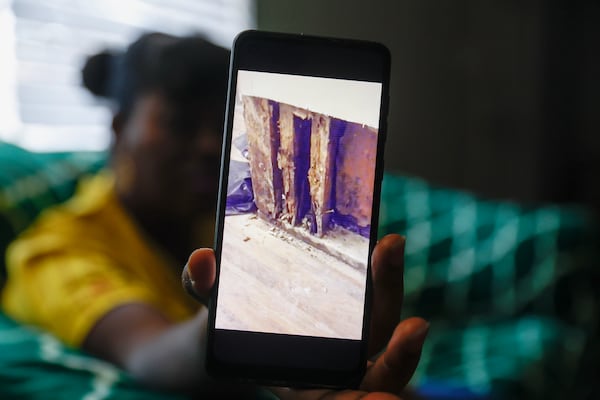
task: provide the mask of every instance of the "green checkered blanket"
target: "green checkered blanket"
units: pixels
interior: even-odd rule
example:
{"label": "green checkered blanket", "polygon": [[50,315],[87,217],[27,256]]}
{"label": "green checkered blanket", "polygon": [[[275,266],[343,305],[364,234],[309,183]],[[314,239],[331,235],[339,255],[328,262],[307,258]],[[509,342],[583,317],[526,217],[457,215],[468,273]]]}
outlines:
{"label": "green checkered blanket", "polygon": [[66,347],[51,335],[31,328],[19,325],[0,314],[0,398],[7,399],[81,399],[150,400],[183,399],[182,397],[146,390],[121,371],[110,364],[99,360],[75,350]]}
{"label": "green checkered blanket", "polygon": [[[487,201],[466,193],[434,187],[419,179],[388,174],[384,178],[380,219],[380,235],[393,232],[406,234],[405,316],[418,315],[428,318],[432,326],[419,368],[412,382],[421,393],[431,397],[464,399],[471,398],[598,398],[595,370],[600,354],[598,335],[599,305],[597,286],[599,266],[597,223],[583,208],[550,205],[530,207],[508,202]],[[23,398],[148,399],[173,397],[144,390],[119,370],[82,353],[65,347],[49,335],[17,324],[0,314],[0,398]],[[46,207],[69,197],[82,174],[95,172],[104,165],[106,155],[97,153],[34,154],[0,142],[0,251]]]}
{"label": "green checkered blanket", "polygon": [[[470,194],[434,187],[419,179],[387,175],[383,182],[380,218],[380,234],[399,232],[406,234],[405,315],[418,315],[430,319],[432,326],[422,359],[413,383],[427,393],[455,387],[466,389],[473,395],[492,398],[590,398],[592,391],[598,391],[591,367],[600,359],[598,342],[600,259],[597,223],[585,208],[550,205],[524,206],[509,202],[487,201]],[[455,398],[467,398],[464,391]]]}

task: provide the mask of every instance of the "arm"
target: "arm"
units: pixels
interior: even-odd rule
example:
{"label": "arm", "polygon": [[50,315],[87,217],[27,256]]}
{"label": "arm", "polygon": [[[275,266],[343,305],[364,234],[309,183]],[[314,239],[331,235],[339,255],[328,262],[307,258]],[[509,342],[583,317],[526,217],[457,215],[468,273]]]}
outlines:
{"label": "arm", "polygon": [[189,388],[199,384],[205,378],[202,373],[203,348],[201,344],[204,339],[205,310],[200,311],[195,318],[180,324],[170,323],[159,311],[145,304],[131,303],[112,310],[98,322],[87,337],[83,345],[84,349],[119,366],[141,381],[160,388],[171,389]]}
{"label": "arm", "polygon": [[[204,369],[207,311],[204,307],[191,319],[182,323],[172,323],[156,309],[148,305],[139,303],[130,303],[112,310],[101,319],[89,333],[83,345],[84,349],[123,368],[136,379],[154,388],[182,391],[209,392],[214,393],[223,390],[222,385],[218,385],[206,374]],[[214,281],[214,264],[210,258],[207,265],[202,263],[207,259],[203,255],[208,251],[211,256],[213,251],[204,249],[194,252],[190,259],[193,264],[193,270],[201,282]],[[249,387],[227,385],[228,395],[253,390]],[[194,292],[200,295],[207,295],[212,283],[203,287],[201,283],[195,283]]]}

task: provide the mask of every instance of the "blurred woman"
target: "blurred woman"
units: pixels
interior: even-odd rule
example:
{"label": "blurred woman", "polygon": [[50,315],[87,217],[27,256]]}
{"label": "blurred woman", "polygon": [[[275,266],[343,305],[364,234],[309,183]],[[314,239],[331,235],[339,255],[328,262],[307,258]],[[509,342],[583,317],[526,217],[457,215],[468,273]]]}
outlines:
{"label": "blurred woman", "polygon": [[[184,282],[197,299],[206,298],[214,282],[215,262],[212,250],[219,168],[220,149],[225,107],[229,52],[197,36],[179,38],[159,33],[145,34],[122,54],[105,51],[89,59],[83,70],[83,83],[91,92],[112,102],[114,109],[112,128],[114,134],[109,168],[83,182],[69,201],[48,211],[10,247],[7,255],[8,281],[3,293],[4,311],[21,322],[42,326],[71,346],[78,347],[118,365],[146,384],[165,389],[222,392],[252,391],[252,388],[215,383],[206,376],[203,365],[206,330],[206,309],[182,289],[182,264]],[[401,305],[403,239],[393,234],[380,242],[373,257],[374,303],[371,350],[374,355],[392,337],[388,350],[372,366],[365,377],[364,390],[383,390],[400,392],[414,371],[428,325],[421,319],[410,319],[397,326]],[[325,393],[284,391],[281,396],[321,396]]]}

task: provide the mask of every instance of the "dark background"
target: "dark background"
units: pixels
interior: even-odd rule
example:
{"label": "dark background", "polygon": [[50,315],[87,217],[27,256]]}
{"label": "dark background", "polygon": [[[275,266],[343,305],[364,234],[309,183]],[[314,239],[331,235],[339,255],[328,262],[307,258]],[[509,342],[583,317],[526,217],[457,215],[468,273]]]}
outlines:
{"label": "dark background", "polygon": [[258,25],[260,29],[374,40],[384,43],[392,52],[392,72],[388,146],[386,150],[386,165],[388,170],[422,177],[436,184],[474,191],[486,197],[518,200],[525,203],[554,202],[577,202],[600,206],[600,1],[436,0],[305,0],[301,1],[257,0]]}

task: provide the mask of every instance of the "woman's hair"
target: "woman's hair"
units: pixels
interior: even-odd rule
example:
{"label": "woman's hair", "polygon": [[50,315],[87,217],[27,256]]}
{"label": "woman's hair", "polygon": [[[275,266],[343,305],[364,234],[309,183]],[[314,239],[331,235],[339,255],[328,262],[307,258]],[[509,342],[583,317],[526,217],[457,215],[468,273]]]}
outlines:
{"label": "woman's hair", "polygon": [[117,111],[127,117],[138,97],[149,92],[158,92],[174,105],[185,104],[192,102],[201,102],[225,104],[226,98],[229,51],[213,44],[198,36],[178,37],[160,33],[149,33],[143,35],[128,47],[126,51],[122,53],[106,50],[87,59],[82,71],[83,84],[94,95],[111,100],[115,104]]}

